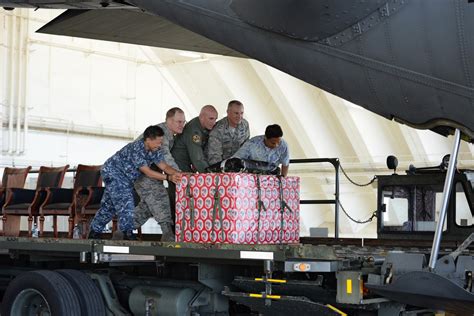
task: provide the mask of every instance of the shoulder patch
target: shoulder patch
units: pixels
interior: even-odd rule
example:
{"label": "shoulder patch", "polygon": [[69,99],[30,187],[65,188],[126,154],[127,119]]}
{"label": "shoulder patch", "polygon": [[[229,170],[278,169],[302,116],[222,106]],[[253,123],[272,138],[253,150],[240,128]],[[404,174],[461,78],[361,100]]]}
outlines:
{"label": "shoulder patch", "polygon": [[193,135],[192,139],[194,143],[198,143],[201,142],[201,137],[198,135]]}

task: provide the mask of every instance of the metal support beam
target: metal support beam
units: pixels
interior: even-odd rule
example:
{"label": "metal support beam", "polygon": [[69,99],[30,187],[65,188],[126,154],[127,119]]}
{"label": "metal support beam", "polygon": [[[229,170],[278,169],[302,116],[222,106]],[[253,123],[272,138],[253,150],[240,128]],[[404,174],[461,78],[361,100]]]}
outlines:
{"label": "metal support beam", "polygon": [[459,150],[461,134],[460,130],[456,129],[455,133],[454,142],[448,168],[446,175],[443,192],[443,198],[442,205],[433,242],[429,264],[429,269],[434,271],[438,255],[442,234],[444,224],[446,217],[447,210],[449,202],[449,199],[452,189],[455,169],[456,167]]}
{"label": "metal support beam", "polygon": [[265,260],[264,263],[264,271],[265,275],[263,279],[265,283],[265,306],[271,306],[271,299],[266,298],[272,295],[272,284],[268,280],[272,279],[273,271],[273,261],[269,260]]}

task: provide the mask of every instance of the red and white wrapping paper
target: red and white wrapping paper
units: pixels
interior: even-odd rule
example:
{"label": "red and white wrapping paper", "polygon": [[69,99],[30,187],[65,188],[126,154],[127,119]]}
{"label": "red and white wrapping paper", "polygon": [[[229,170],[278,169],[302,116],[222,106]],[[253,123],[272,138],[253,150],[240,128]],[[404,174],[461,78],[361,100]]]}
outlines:
{"label": "red and white wrapping paper", "polygon": [[[197,174],[184,177],[176,187],[176,242],[248,244],[299,243],[299,226],[300,184],[299,177],[280,177],[269,175],[261,175],[242,173],[212,173],[207,174]],[[218,207],[213,224],[213,208],[216,201],[220,203],[222,210],[220,219]],[[260,184],[260,199],[265,207],[259,212],[258,203],[259,199],[257,177]],[[194,215],[192,219],[190,208],[192,198],[187,195],[187,188],[192,196],[194,207]],[[283,196],[283,201],[289,206],[282,211],[280,196]],[[214,195],[217,186],[218,198]],[[280,194],[280,182],[282,195]]]}

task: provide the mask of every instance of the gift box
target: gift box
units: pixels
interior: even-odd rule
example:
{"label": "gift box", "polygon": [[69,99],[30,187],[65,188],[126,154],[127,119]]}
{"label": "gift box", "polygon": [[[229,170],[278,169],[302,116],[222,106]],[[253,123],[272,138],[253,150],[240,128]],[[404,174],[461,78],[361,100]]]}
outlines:
{"label": "gift box", "polygon": [[300,182],[298,177],[283,177],[242,173],[211,173],[207,174],[197,174],[184,177],[176,187],[176,242],[209,243],[256,244],[299,243],[299,202]]}

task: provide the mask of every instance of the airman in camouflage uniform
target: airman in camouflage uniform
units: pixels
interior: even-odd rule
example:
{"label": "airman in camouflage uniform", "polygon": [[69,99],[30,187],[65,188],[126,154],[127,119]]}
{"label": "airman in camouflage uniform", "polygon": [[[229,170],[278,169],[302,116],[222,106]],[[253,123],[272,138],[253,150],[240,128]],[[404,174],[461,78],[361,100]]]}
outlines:
{"label": "airman in camouflage uniform", "polygon": [[[133,198],[133,184],[142,172],[149,177],[162,180],[180,181],[181,174],[164,162],[162,153],[159,149],[163,138],[164,133],[162,129],[156,126],[149,126],[144,133],[144,138],[140,139],[128,144],[107,160],[104,164],[101,170],[101,175],[105,185],[105,189],[100,208],[91,223],[89,235],[88,238],[100,238],[105,225],[111,220],[114,215],[118,216],[119,228],[125,239],[134,239],[132,232],[134,227],[133,222],[134,201]],[[150,167],[153,163],[166,172],[166,176],[150,169]]]}
{"label": "airman in camouflage uniform", "polygon": [[220,162],[225,159],[230,158],[249,138],[250,134],[248,121],[243,118],[244,110],[244,105],[239,101],[233,100],[228,103],[227,112],[227,116],[217,122],[217,123],[210,133],[206,151],[208,159],[209,165],[212,165]]}
{"label": "airman in camouflage uniform", "polygon": [[233,156],[242,159],[249,159],[259,161],[263,161],[277,166],[281,164],[281,176],[287,176],[289,168],[290,155],[287,143],[282,138],[283,132],[280,126],[276,124],[267,126],[265,131],[265,135],[256,136],[248,140]]}
{"label": "airman in camouflage uniform", "polygon": [[[215,126],[218,114],[214,106],[210,105],[205,105],[201,110],[199,116],[187,123],[182,134],[178,136],[172,150],[172,154],[180,170],[184,172],[195,172],[197,171],[203,173],[209,165],[205,153],[205,147],[207,143],[209,132]],[[176,186],[171,182],[168,188],[171,204],[171,213],[175,215]]]}
{"label": "airman in camouflage uniform", "polygon": [[[174,224],[174,215],[171,211],[169,194],[164,186],[163,181],[154,179],[141,175],[134,185],[136,191],[140,197],[140,203],[135,207],[134,214],[134,228],[140,228],[148,219],[153,217],[160,225],[162,232],[162,236],[161,241],[174,241],[174,235],[172,227]],[[166,121],[157,125],[163,129],[164,133],[163,141],[161,147],[165,162],[176,170],[180,170],[171,154],[171,149],[174,144],[176,134],[182,134],[185,122],[185,117],[184,112],[180,109],[175,107],[166,112]]]}
{"label": "airman in camouflage uniform", "polygon": [[201,110],[200,115],[187,123],[182,134],[177,137],[175,144],[172,150],[172,154],[180,170],[184,172],[193,172],[197,171],[203,173],[209,165],[205,153],[205,149],[209,135],[209,131],[215,126],[218,114],[217,110],[211,105],[206,105]]}

